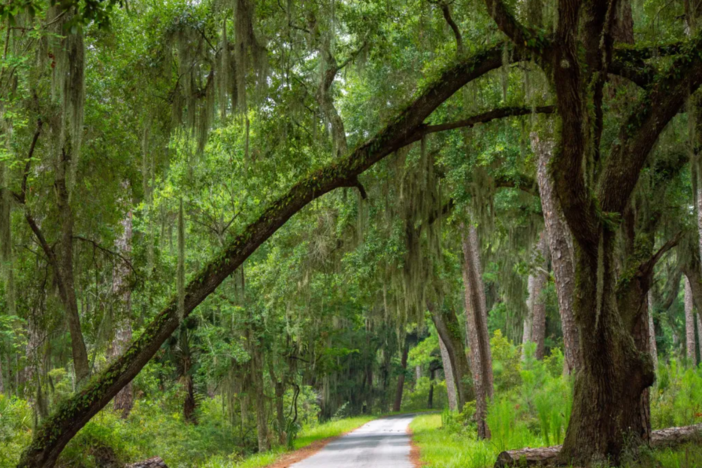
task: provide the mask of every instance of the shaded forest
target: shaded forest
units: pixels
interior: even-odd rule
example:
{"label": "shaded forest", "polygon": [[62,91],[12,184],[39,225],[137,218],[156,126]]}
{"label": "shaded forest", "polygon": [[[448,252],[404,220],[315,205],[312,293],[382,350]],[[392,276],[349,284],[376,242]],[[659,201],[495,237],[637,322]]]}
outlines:
{"label": "shaded forest", "polygon": [[421,0],[406,2],[367,0],[170,0],[165,2],[98,0],[5,0],[0,13],[0,467],[120,467],[159,455],[169,466],[238,467],[269,466],[285,452],[340,435],[384,414],[428,411],[410,424],[423,464],[436,467],[549,466],[693,467],[702,464],[702,367],[702,96],[702,3],[693,0]]}

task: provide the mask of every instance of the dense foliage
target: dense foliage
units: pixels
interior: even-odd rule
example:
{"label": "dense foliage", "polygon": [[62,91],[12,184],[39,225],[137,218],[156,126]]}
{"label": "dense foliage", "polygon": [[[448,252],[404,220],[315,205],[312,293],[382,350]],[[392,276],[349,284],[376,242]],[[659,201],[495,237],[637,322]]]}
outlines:
{"label": "dense foliage", "polygon": [[[34,466],[54,465],[71,466],[108,466],[160,454],[173,466],[237,466],[247,455],[296,447],[318,427],[333,428],[343,418],[439,408],[444,437],[493,440],[475,444],[474,466],[489,466],[501,450],[565,443],[564,453],[575,460],[619,460],[624,437],[616,426],[592,437],[585,403],[602,400],[596,417],[621,406],[620,424],[638,426],[633,437],[646,443],[651,429],[698,422],[702,409],[702,319],[702,203],[699,45],[697,2],[574,1],[575,9],[593,20],[580,28],[565,21],[568,0],[340,1],[225,0],[148,2],[11,0],[0,5],[0,399],[0,466]],[[594,361],[612,366],[601,372],[618,378],[605,398],[594,383],[602,380]],[[573,448],[576,434],[593,443]]]}

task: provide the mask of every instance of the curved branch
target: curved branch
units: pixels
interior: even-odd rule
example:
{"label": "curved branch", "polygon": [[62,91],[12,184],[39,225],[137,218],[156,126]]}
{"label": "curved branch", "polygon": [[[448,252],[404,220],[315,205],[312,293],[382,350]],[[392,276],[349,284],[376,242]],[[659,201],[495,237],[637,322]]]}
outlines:
{"label": "curved branch", "polygon": [[508,8],[502,0],[485,0],[488,13],[493,19],[501,31],[506,34],[519,49],[528,50],[535,54],[539,58],[543,59],[548,55],[551,48],[551,41],[544,36],[543,34],[520,23],[512,12]]}
{"label": "curved branch", "polygon": [[408,140],[417,134],[424,120],[440,105],[466,84],[501,66],[501,43],[464,59],[448,69],[382,130],[348,155],[309,174],[270,205],[233,240],[223,252],[205,266],[185,287],[183,316],[178,312],[178,298],[174,296],[122,355],[78,393],[66,400],[35,430],[32,443],[23,454],[18,468],[47,468],[52,467],[65,446],[82,427],[99,411],[128,383],[134,378],[178,327],[182,317],[187,316],[248,258],[261,245],[294,215],[313,200],[339,187],[350,184],[360,174],[389,154],[406,145]]}
{"label": "curved branch", "polygon": [[702,83],[702,60],[699,51],[702,46],[702,33],[698,33],[694,39],[685,45],[684,52],[675,60],[667,73],[655,80],[655,84],[621,127],[617,141],[603,169],[602,181],[598,193],[603,212],[622,212],[638,180],[640,172],[652,148],[660,134],[670,121],[679,111],[688,98]]}
{"label": "curved branch", "polygon": [[528,115],[533,113],[544,114],[550,114],[555,112],[555,106],[539,106],[534,108],[526,107],[513,106],[509,107],[497,108],[487,112],[462,120],[454,122],[442,124],[424,126],[421,130],[421,135],[418,139],[427,134],[456,129],[463,128],[469,128],[479,124],[486,123],[498,119],[514,116],[519,116]]}

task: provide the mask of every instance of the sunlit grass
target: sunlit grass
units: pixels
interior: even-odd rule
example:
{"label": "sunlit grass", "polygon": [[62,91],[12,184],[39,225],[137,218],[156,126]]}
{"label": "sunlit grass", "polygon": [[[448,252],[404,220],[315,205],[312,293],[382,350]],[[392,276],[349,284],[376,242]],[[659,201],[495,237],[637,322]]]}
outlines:
{"label": "sunlit grass", "polygon": [[[480,441],[464,433],[453,432],[442,427],[441,414],[419,415],[410,425],[413,433],[413,439],[420,450],[420,457],[424,467],[431,468],[492,468],[500,451],[496,442]],[[702,445],[689,444],[678,448],[653,451],[653,460],[642,462],[626,464],[623,468],[697,468],[702,467]],[[528,446],[535,447],[543,444],[538,438],[534,438]]]}
{"label": "sunlit grass", "polygon": [[345,433],[360,427],[376,418],[373,416],[361,416],[357,417],[342,419],[312,426],[303,427],[294,443],[296,449],[305,447],[316,441],[332,437],[337,437]]}

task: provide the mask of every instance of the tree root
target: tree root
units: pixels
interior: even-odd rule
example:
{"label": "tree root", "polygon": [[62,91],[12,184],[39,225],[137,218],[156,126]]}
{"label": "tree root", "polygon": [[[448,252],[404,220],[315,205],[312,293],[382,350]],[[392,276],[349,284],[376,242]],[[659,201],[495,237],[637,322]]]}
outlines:
{"label": "tree root", "polygon": [[[549,447],[539,448],[527,448],[518,450],[506,451],[500,453],[495,464],[495,468],[522,467],[530,467],[535,466],[546,467],[559,465],[558,455],[560,451],[561,445]],[[652,432],[650,445],[652,449],[669,448],[684,444],[685,443],[698,441],[702,442],[702,424],[689,426],[675,427],[658,430]]]}

